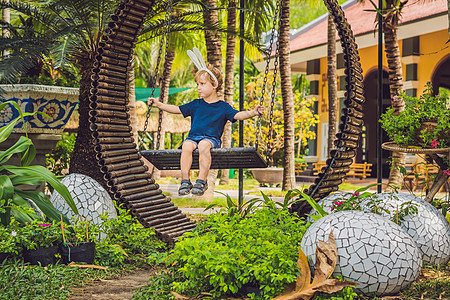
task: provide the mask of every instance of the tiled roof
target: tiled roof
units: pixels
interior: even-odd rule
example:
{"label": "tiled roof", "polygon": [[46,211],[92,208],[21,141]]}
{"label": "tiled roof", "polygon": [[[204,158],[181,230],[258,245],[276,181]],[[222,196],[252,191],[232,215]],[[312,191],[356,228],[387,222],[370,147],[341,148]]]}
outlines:
{"label": "tiled roof", "polygon": [[[357,3],[353,0],[350,0],[343,5],[346,18],[351,26],[355,36],[374,31],[376,27],[375,19],[376,15],[373,6],[370,1],[364,1],[364,3]],[[308,24],[301,30],[299,34],[290,41],[291,47],[291,52],[327,43],[327,18],[322,16],[320,22],[314,21]],[[403,9],[401,23],[407,23],[416,21],[427,18],[447,12],[447,0],[426,1],[410,0]]]}

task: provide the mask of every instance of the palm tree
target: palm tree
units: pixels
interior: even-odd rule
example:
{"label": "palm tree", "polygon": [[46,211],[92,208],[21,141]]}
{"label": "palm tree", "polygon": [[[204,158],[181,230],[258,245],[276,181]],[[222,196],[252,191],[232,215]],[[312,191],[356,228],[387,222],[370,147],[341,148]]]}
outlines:
{"label": "palm tree", "polygon": [[88,1],[76,0],[51,0],[44,5],[34,2],[0,1],[0,9],[10,8],[22,14],[24,18],[28,17],[34,24],[33,33],[34,37],[4,39],[0,45],[1,50],[10,49],[11,53],[0,62],[1,76],[9,82],[24,73],[50,54],[56,62],[56,67],[63,67],[69,64],[75,65],[79,68],[80,80],[80,100],[79,107],[80,123],[74,153],[72,160],[77,163],[71,165],[71,172],[77,172],[85,169],[83,173],[97,179],[99,174],[94,171],[98,170],[96,162],[88,159],[94,156],[89,132],[88,111],[88,100],[91,78],[92,60],[101,40],[101,34],[107,25],[108,18],[113,12],[118,1],[114,0]]}
{"label": "palm tree", "polygon": [[[219,69],[220,73],[223,70],[222,65],[221,38],[220,32],[216,31],[205,30],[205,41],[207,52],[207,60],[210,64]],[[204,22],[206,24],[218,24],[219,22],[218,13],[216,9],[216,0],[205,0],[204,3],[206,8],[203,14]],[[214,195],[215,187],[215,181],[217,177],[218,170],[210,170],[207,177],[208,188],[204,195],[199,197],[198,196],[192,197],[195,199],[213,199]],[[223,86],[222,89],[217,91],[220,98],[223,93]]]}
{"label": "palm tree", "polygon": [[[402,100],[398,101],[394,101],[394,99],[402,99],[395,97],[403,91],[403,79],[402,66],[397,34],[398,25],[401,17],[401,13],[402,9],[406,3],[399,0],[390,0],[385,2],[386,7],[381,10],[384,16],[383,29],[385,40],[385,51],[389,73],[389,81],[391,102],[391,106],[395,109],[395,113],[398,114],[404,110],[405,103]],[[403,178],[399,167],[405,164],[406,153],[392,152],[392,165],[389,176],[389,186],[401,186]]]}
{"label": "palm tree", "polygon": [[[90,108],[88,98],[91,86],[91,71],[94,57],[101,41],[102,34],[119,1],[115,0],[86,1],[80,0],[50,0],[43,7],[37,2],[29,2],[9,1],[1,0],[0,9],[10,8],[29,18],[35,26],[31,26],[31,30],[24,31],[27,35],[15,35],[1,41],[0,46],[0,51],[11,50],[11,54],[3,58],[0,62],[0,76],[8,81],[12,81],[41,61],[46,57],[51,55],[59,68],[72,63],[79,69],[80,79],[79,113],[80,117],[79,129],[69,172],[83,173],[101,181],[101,175],[94,158],[94,151],[88,121]],[[149,21],[142,32],[153,31],[152,39],[160,33],[163,21],[160,15],[164,14],[164,2],[150,10]],[[200,29],[204,27],[194,18],[188,21],[185,14],[172,21],[174,31]],[[19,32],[20,30],[8,24],[10,31]]]}
{"label": "palm tree", "polygon": [[[234,90],[234,63],[236,39],[235,35],[228,33],[226,40],[225,70],[224,83],[224,101],[230,104],[233,102]],[[228,31],[232,32],[236,31],[236,12],[237,0],[230,0],[228,4],[227,27]],[[222,139],[223,147],[227,148],[231,147],[231,134],[232,128],[231,123],[228,122],[225,127]],[[229,169],[223,169],[221,173],[220,183],[225,185],[229,183]]]}
{"label": "palm tree", "polygon": [[294,148],[295,142],[295,136],[294,105],[294,101],[291,78],[290,53],[290,36],[289,31],[290,27],[289,23],[290,7],[290,0],[282,0],[280,7],[279,47],[280,70],[281,82],[281,87],[283,102],[284,126],[284,158],[283,162],[284,166],[283,181],[282,190],[289,190],[295,188],[295,152]]}

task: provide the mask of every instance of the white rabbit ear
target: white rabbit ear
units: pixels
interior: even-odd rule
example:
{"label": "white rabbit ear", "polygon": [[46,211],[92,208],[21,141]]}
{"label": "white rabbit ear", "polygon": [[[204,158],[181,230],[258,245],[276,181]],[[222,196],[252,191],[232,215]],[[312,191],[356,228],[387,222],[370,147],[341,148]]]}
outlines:
{"label": "white rabbit ear", "polygon": [[208,69],[200,51],[198,48],[194,47],[193,50],[194,51],[188,50],[187,52],[188,56],[189,56],[196,67],[197,67],[198,71],[203,70],[210,74],[213,79],[217,82],[219,82],[218,81],[216,77],[211,70]]}
{"label": "white rabbit ear", "polygon": [[187,52],[188,56],[192,59],[191,60],[194,64],[198,70],[202,69],[202,66],[199,61],[197,56],[190,50],[188,50]]}
{"label": "white rabbit ear", "polygon": [[193,51],[196,55],[200,63],[203,68],[206,68],[206,64],[199,49],[196,46],[195,48],[194,46]]}

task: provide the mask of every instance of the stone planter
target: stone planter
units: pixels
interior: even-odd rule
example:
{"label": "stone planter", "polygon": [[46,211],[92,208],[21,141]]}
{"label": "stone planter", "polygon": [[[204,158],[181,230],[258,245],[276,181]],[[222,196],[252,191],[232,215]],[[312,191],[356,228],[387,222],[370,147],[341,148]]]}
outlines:
{"label": "stone planter", "polygon": [[270,186],[275,185],[282,183],[283,177],[283,173],[284,169],[282,168],[270,167],[271,168],[261,169],[251,169],[253,175],[257,181],[261,184],[269,184]]}
{"label": "stone planter", "polygon": [[[28,84],[16,84],[12,85],[0,85],[0,88],[5,91],[3,101],[16,101],[23,112],[34,112],[39,111],[47,114],[49,116],[45,116],[38,114],[25,118],[26,125],[28,133],[35,133],[40,134],[47,133],[60,134],[63,130],[74,110],[79,100],[79,88],[74,88]],[[13,105],[7,105],[0,113],[0,127],[4,126],[20,114]],[[19,133],[24,133],[23,123],[20,120],[15,127],[14,132]]]}

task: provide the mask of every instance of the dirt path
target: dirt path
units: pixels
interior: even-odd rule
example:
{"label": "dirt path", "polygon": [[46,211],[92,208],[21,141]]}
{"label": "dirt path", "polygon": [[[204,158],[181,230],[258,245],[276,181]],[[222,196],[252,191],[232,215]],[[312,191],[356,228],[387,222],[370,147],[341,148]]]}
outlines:
{"label": "dirt path", "polygon": [[73,289],[73,295],[68,299],[73,300],[81,300],[90,299],[101,300],[124,299],[131,299],[135,290],[146,285],[149,278],[156,272],[153,270],[140,270],[128,275],[115,279],[105,280],[101,279],[93,284],[82,288],[77,288]]}

